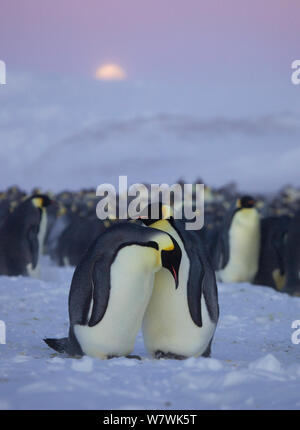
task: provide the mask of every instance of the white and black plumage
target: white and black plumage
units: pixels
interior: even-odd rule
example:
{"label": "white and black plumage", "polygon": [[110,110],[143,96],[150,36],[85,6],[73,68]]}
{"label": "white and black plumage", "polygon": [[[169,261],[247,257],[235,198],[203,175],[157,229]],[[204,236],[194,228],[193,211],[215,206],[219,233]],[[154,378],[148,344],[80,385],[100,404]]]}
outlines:
{"label": "white and black plumage", "polygon": [[37,271],[39,257],[41,256],[46,227],[47,218],[46,211],[46,207],[52,202],[47,195],[34,195],[18,205],[14,211],[7,216],[0,228],[0,274],[9,276],[26,275],[34,275]]}

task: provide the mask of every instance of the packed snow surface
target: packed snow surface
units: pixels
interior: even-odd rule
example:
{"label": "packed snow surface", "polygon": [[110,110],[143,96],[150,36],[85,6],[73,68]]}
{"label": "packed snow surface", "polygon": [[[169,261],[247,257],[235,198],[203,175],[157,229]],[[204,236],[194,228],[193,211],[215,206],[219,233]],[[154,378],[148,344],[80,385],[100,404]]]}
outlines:
{"label": "packed snow surface", "polygon": [[81,359],[68,358],[55,353],[42,341],[44,337],[65,337],[68,330],[68,319],[67,300],[73,268],[58,268],[44,257],[40,280],[21,277],[0,277],[1,302],[0,307],[0,319],[6,323],[6,344],[0,344],[0,409],[266,409],[300,409],[300,344],[293,344],[291,338],[295,329],[291,329],[292,321],[300,319],[300,299],[276,292],[270,288],[241,284],[219,284],[220,319],[212,349],[212,358],[191,358],[184,361],[168,360],[154,360],[145,351],[141,334],[137,340],[134,353],[141,356],[142,360],[119,358],[103,361],[86,356]]}

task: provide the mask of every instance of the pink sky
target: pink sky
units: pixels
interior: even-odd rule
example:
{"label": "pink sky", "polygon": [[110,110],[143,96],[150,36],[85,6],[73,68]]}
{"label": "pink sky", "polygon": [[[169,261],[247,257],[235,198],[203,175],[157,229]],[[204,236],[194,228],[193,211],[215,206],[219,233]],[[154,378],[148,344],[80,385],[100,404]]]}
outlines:
{"label": "pink sky", "polygon": [[300,2],[296,0],[219,0],[186,0],[59,0],[1,0],[0,33],[0,58],[5,60],[10,67],[20,69],[91,75],[98,65],[107,61],[119,62],[126,70],[130,79],[140,80],[187,80],[193,82],[201,79],[258,82],[280,79],[286,74],[292,60],[300,57],[299,36]]}

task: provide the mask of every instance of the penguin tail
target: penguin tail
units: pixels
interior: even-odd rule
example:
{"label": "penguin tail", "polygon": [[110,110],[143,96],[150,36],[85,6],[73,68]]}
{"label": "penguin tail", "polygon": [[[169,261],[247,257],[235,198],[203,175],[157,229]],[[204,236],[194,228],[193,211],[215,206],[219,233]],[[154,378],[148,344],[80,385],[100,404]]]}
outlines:
{"label": "penguin tail", "polygon": [[69,340],[67,337],[65,338],[57,339],[49,338],[43,339],[46,344],[51,348],[60,353],[63,353],[68,352]]}

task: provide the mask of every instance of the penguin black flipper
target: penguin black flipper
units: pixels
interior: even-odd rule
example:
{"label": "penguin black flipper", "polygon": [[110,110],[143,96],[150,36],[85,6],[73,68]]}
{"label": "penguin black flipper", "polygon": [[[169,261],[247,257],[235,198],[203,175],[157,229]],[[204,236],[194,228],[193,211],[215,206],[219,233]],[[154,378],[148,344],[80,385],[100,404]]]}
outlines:
{"label": "penguin black flipper", "polygon": [[110,267],[103,263],[104,260],[100,259],[95,262],[92,275],[93,289],[93,307],[91,316],[88,325],[92,327],[99,323],[102,319],[106,311],[109,299],[110,291]]}
{"label": "penguin black flipper", "polygon": [[[201,295],[203,295],[206,304],[210,319],[215,323],[217,323],[219,315],[219,307],[215,305],[218,301],[218,296],[216,280],[215,274],[210,262],[207,251],[203,245],[204,241],[205,240],[199,241],[199,233],[193,232],[189,232],[193,236],[194,242],[195,253],[197,257],[194,261],[192,260],[192,265],[197,264],[201,271],[201,275],[199,275],[201,280]],[[195,300],[192,300],[193,295],[192,288],[188,288],[188,295],[192,298],[189,301],[189,308],[193,319],[196,324],[200,326],[196,321],[197,315],[201,315],[201,302],[197,300],[197,307],[193,313],[192,308],[192,302]],[[190,270],[193,270],[192,266]],[[200,236],[201,238],[201,231]]]}
{"label": "penguin black flipper", "polygon": [[[99,323],[103,317],[105,313],[109,299],[110,289],[110,267],[108,259],[104,258],[100,255],[95,258],[91,271],[90,264],[90,259],[91,257],[89,250],[75,270],[71,286],[69,298],[69,310],[71,327],[76,324],[85,325],[92,327]],[[80,287],[85,284],[85,288]]]}
{"label": "penguin black flipper", "polygon": [[[201,233],[193,231],[186,231],[183,223],[176,220],[172,222],[175,229],[176,229],[181,238],[190,262],[189,277],[187,287],[188,304],[190,313],[193,321],[198,327],[202,327],[202,320],[201,299],[203,294],[209,315],[213,322],[217,322],[219,314],[219,309],[212,305],[218,302],[217,293],[217,288],[215,275],[203,244],[204,242],[204,238]],[[184,240],[186,236],[189,240]],[[203,240],[199,240],[201,237]]]}
{"label": "penguin black flipper", "polygon": [[192,318],[194,322],[198,327],[202,327],[202,318],[201,301],[201,297],[203,294],[203,284],[205,273],[203,270],[203,266],[197,249],[195,245],[194,241],[190,241],[191,247],[186,246],[186,251],[190,262],[189,277],[187,287],[188,304],[190,313]]}
{"label": "penguin black flipper", "polygon": [[223,269],[228,263],[230,254],[229,243],[229,229],[233,218],[237,210],[232,205],[232,207],[225,216],[224,221],[222,225],[219,229],[217,236],[217,242],[214,255],[212,259],[213,265],[213,269],[216,271]]}
{"label": "penguin black flipper", "polygon": [[[99,235],[90,246],[84,255],[81,261],[75,270],[71,286],[69,298],[69,310],[71,327],[77,324],[92,327],[98,324],[102,319],[106,311],[109,300],[110,292],[110,269],[117,254],[119,247],[112,247],[111,238],[107,231]],[[119,240],[117,227],[109,230],[115,232],[116,239]],[[127,226],[123,226],[124,234]],[[91,270],[91,261],[94,262]],[[85,284],[85,288],[80,287]],[[98,240],[101,235],[101,241]]]}
{"label": "penguin black flipper", "polygon": [[202,291],[210,318],[213,322],[217,324],[219,316],[218,296],[218,292],[216,278],[215,273],[204,248],[198,243],[197,250],[198,248],[198,255],[204,269],[204,276],[202,282]]}
{"label": "penguin black flipper", "polygon": [[[71,356],[80,356],[84,355],[79,343],[74,333],[74,324],[94,326],[102,319],[105,313],[109,299],[110,287],[109,268],[107,265],[107,259],[102,258],[102,254],[96,254],[95,261],[91,272],[89,265],[94,251],[92,246],[85,254],[82,260],[75,270],[72,281],[69,297],[69,310],[70,322],[69,337],[58,339],[46,338],[44,340],[47,345],[58,352],[62,353],[66,353]],[[103,281],[108,279],[108,283]],[[93,304],[91,313],[91,304]]]}

